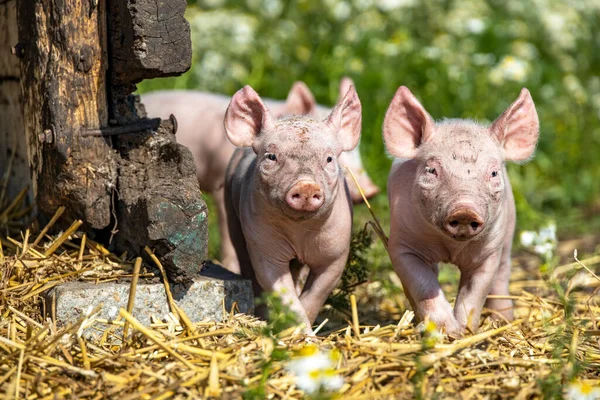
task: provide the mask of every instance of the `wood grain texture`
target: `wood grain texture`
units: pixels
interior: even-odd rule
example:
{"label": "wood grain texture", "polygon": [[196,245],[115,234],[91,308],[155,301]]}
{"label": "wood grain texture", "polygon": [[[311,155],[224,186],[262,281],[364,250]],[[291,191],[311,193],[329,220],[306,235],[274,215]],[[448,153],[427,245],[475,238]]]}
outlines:
{"label": "wood grain texture", "polygon": [[21,87],[23,96],[24,128],[27,140],[33,187],[41,217],[50,217],[61,204],[67,207],[64,222],[80,218],[90,227],[97,229],[107,228],[111,220],[111,201],[117,173],[115,154],[111,148],[110,139],[81,137],[78,133],[85,129],[106,127],[108,123],[108,111],[106,89],[106,72],[107,68],[104,2],[93,2],[74,0],[46,0],[34,2],[23,1],[18,3],[19,39],[25,49],[21,64]]}

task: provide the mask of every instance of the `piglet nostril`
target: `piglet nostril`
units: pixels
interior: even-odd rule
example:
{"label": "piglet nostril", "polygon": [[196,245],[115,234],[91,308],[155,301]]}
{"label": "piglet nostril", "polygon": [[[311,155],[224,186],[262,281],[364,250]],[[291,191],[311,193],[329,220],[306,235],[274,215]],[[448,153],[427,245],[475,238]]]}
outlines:
{"label": "piglet nostril", "polygon": [[312,212],[318,210],[322,205],[324,201],[323,193],[321,187],[316,182],[303,180],[295,184],[286,195],[286,201],[291,208],[298,211],[307,211]]}
{"label": "piglet nostril", "polygon": [[464,239],[468,239],[473,237],[482,231],[484,224],[482,217],[475,211],[471,208],[465,207],[460,207],[451,212],[445,223],[444,229],[455,238]]}

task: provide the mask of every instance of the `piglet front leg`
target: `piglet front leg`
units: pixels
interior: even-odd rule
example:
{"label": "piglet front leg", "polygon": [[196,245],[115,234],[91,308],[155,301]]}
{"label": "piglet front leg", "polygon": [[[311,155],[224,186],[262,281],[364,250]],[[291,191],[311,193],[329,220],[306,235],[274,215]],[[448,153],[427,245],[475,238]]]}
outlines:
{"label": "piglet front leg", "polygon": [[473,332],[476,332],[479,326],[480,315],[487,296],[490,292],[499,270],[500,258],[500,252],[490,255],[483,264],[469,268],[462,268],[459,289],[454,310],[454,314],[462,332],[467,328]]}
{"label": "piglet front leg", "polygon": [[289,267],[289,261],[275,261],[266,258],[259,253],[249,248],[249,254],[254,270],[256,279],[261,288],[265,291],[277,293],[281,298],[284,304],[288,305],[291,311],[297,315],[299,323],[303,323],[304,327],[303,331],[308,335],[314,335],[311,323],[297,294],[293,277]]}
{"label": "piglet front leg", "polygon": [[347,254],[337,259],[332,263],[326,265],[311,267],[310,272],[300,297],[300,299],[310,322],[313,323],[326,300],[329,295],[335,288],[339,282],[345,266],[347,258]]}
{"label": "piglet front leg", "polygon": [[460,333],[460,327],[452,311],[452,307],[445,297],[438,280],[437,273],[437,264],[429,265],[417,256],[412,254],[394,252],[394,247],[390,245],[392,261],[395,270],[401,280],[405,293],[409,299],[418,320],[422,321],[427,318],[435,323],[438,328],[443,330],[450,335],[455,335]]}

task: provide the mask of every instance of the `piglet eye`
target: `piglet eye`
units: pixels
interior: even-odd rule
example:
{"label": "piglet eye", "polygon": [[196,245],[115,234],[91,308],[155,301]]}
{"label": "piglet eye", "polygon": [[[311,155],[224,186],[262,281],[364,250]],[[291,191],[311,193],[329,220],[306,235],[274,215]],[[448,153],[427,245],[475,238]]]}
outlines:
{"label": "piglet eye", "polygon": [[497,177],[498,175],[498,171],[492,171],[491,176],[493,177]]}
{"label": "piglet eye", "polygon": [[437,172],[435,168],[431,167],[426,167],[425,170],[428,174],[432,174],[436,176],[437,176]]}
{"label": "piglet eye", "polygon": [[333,157],[329,156],[327,158],[327,163],[331,163],[333,159],[331,158]]}
{"label": "piglet eye", "polygon": [[276,155],[272,153],[268,153],[270,154],[267,154],[267,158],[272,161],[276,161],[277,159]]}

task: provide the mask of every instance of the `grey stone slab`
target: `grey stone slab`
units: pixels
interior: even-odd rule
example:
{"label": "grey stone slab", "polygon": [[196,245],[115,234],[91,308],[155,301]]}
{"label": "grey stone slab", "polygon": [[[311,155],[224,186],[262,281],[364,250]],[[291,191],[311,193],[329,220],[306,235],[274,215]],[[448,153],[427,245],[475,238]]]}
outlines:
{"label": "grey stone slab", "polygon": [[[229,312],[235,302],[240,312],[252,314],[254,310],[254,299],[251,282],[214,264],[207,264],[199,277],[194,278],[190,284],[171,284],[170,288],[175,301],[193,322],[208,320],[222,321],[225,315]],[[102,303],[103,307],[97,318],[110,320],[114,319],[121,307],[126,308],[130,289],[130,282],[97,284],[82,282],[70,282],[56,286],[46,294],[46,301],[49,307],[55,297],[57,326],[63,326],[70,322],[76,322],[90,307],[94,308]],[[146,283],[138,282],[132,315],[145,325],[149,324],[152,316],[164,320],[169,311],[166,293],[162,283]],[[100,334],[91,327],[84,332],[88,336],[96,336]]]}

